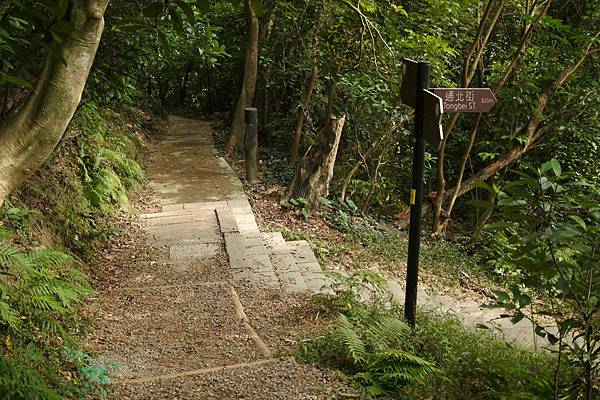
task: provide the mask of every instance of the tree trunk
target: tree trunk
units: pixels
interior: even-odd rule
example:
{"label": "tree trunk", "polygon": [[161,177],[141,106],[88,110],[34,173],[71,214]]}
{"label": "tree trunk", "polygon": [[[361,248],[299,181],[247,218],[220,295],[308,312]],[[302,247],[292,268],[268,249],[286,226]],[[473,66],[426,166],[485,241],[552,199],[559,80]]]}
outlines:
{"label": "tree trunk", "polygon": [[226,148],[226,153],[230,154],[233,150],[241,148],[245,132],[244,109],[251,106],[253,102],[256,87],[258,64],[257,66],[258,56],[259,25],[257,16],[250,0],[244,0],[247,26],[247,41],[243,82],[232,119],[232,123]]}
{"label": "tree trunk", "polygon": [[[495,26],[497,25],[504,3],[501,2],[488,27],[487,32],[483,34],[484,27],[486,20],[490,18],[493,0],[489,0],[484,11],[475,39],[467,52],[463,66],[462,87],[468,87],[475,73],[485,47]],[[439,233],[445,228],[448,219],[442,220],[443,212],[449,218],[452,210],[443,211],[443,204],[448,198],[444,173],[444,161],[446,144],[459,114],[454,114],[449,121],[449,125],[445,132],[445,136],[440,148],[437,170],[438,184],[437,196],[435,200],[434,208],[433,231]],[[539,3],[534,1],[527,13],[536,16],[533,20],[525,26],[515,53],[512,58],[510,63],[495,86],[493,92],[497,95],[499,91],[506,83],[508,79],[515,70],[523,52],[534,30],[541,19],[547,13],[551,0],[546,0]],[[477,48],[477,52],[474,62],[469,62]],[[452,188],[453,196],[452,204],[456,198],[455,188]],[[455,186],[461,187],[462,175]],[[470,137],[477,134],[478,126],[475,131],[471,131]]]}
{"label": "tree trunk", "polygon": [[[340,200],[342,203],[345,199],[347,190],[350,183],[352,179],[356,173],[363,164],[367,162],[373,152],[379,148],[380,144],[382,144],[387,137],[387,136],[392,134],[396,130],[396,126],[394,123],[380,138],[373,142],[367,150],[364,155],[361,155],[361,159],[355,162],[353,166],[349,172],[345,177],[343,181],[340,193]],[[360,148],[357,149],[360,155]]]}
{"label": "tree trunk", "polygon": [[[457,175],[455,188],[451,193],[449,201],[446,210],[446,218],[443,222],[434,227],[434,233],[440,233],[445,229],[452,214],[453,208],[458,195],[458,191],[462,183],[466,166],[470,156],[482,117],[481,113],[476,115],[474,123],[469,134],[469,140],[466,148],[463,154],[460,166]],[[439,223],[441,214],[437,216]]]}
{"label": "tree trunk", "polygon": [[327,197],[329,193],[329,185],[332,178],[339,144],[346,116],[338,117],[331,116],[323,132],[322,138],[320,143],[308,151],[298,164],[294,181],[287,191],[286,200],[294,198],[304,198],[307,202],[307,206],[310,208],[317,206],[320,197]]}
{"label": "tree trunk", "polygon": [[61,139],[77,108],[99,44],[104,25],[103,15],[109,0],[79,0],[73,2],[70,18],[80,36],[65,39],[59,50],[66,64],[54,57],[49,57],[32,93],[21,110],[10,119],[0,130],[0,204],[17,187],[22,183],[48,159]]}
{"label": "tree trunk", "polygon": [[[466,53],[464,61],[461,82],[461,87],[469,87],[473,78],[477,66],[482,57],[485,48],[498,21],[504,6],[504,2],[500,3],[486,30],[485,28],[487,23],[490,18],[492,9],[495,2],[494,0],[488,0],[486,4],[478,26],[477,32],[473,41]],[[440,146],[437,166],[436,170],[438,181],[437,195],[434,202],[433,231],[438,232],[442,223],[443,204],[446,194],[446,183],[444,167],[446,145],[458,119],[458,113],[454,113],[449,119],[448,124],[444,131],[444,137]],[[471,61],[475,53],[475,62]]]}
{"label": "tree trunk", "polygon": [[[511,149],[501,158],[491,163],[463,182],[458,183],[456,187],[446,190],[442,194],[437,193],[436,203],[439,198],[442,203],[446,203],[451,197],[451,193],[454,200],[468,192],[474,188],[476,183],[480,181],[485,181],[498,172],[503,170],[521,157],[535,144],[539,141],[546,127],[540,127],[544,117],[544,112],[547,106],[557,92],[562,86],[579,68],[593,51],[594,41],[585,45],[581,56],[563,70],[556,79],[538,98],[536,106],[531,115],[528,123],[525,129],[525,143],[517,145]],[[429,204],[423,204],[423,214],[429,211]],[[400,224],[405,225],[404,220]],[[404,219],[408,220],[407,215]]]}
{"label": "tree trunk", "polygon": [[308,83],[304,98],[300,106],[294,132],[294,141],[292,145],[289,163],[290,167],[295,164],[298,154],[302,131],[310,101],[315,87],[318,74],[318,51],[319,35],[324,4],[322,0],[316,14],[315,29],[314,27],[311,49],[311,69]]}

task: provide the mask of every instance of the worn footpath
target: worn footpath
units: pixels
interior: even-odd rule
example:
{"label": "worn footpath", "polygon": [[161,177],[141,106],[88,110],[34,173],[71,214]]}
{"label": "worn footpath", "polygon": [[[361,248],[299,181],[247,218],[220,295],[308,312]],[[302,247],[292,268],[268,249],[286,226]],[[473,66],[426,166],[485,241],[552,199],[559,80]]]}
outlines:
{"label": "worn footpath", "polygon": [[[159,144],[147,167],[156,209],[141,215],[136,233],[129,243],[115,246],[110,273],[97,283],[98,291],[92,307],[97,315],[91,345],[98,353],[116,365],[112,378],[112,399],[334,399],[340,387],[334,373],[296,363],[291,355],[299,332],[315,332],[321,324],[309,294],[329,290],[312,251],[305,241],[286,242],[279,232],[260,232],[239,180],[225,161],[215,155],[209,123],[171,116],[169,132]],[[122,246],[135,249],[129,257],[118,256]]]}
{"label": "worn footpath", "polygon": [[[306,241],[285,241],[280,232],[260,232],[240,181],[225,160],[215,155],[210,125],[204,121],[171,117],[168,134],[158,145],[147,167],[155,208],[141,215],[131,236],[113,245],[101,264],[104,272],[96,283],[97,295],[91,307],[96,316],[93,337],[89,340],[92,348],[116,366],[112,379],[112,399],[335,399],[348,390],[335,377],[335,373],[296,363],[291,355],[301,332],[316,333],[322,324],[316,304],[310,300],[311,293],[331,293],[331,287]],[[481,309],[476,302],[462,302],[421,288],[418,301],[425,307],[455,313],[467,326],[485,325],[495,330],[506,339],[527,346],[536,346],[532,325],[525,319],[515,326],[505,319],[498,319],[501,311]],[[393,280],[388,283],[388,292],[398,303],[403,304],[404,288]]]}

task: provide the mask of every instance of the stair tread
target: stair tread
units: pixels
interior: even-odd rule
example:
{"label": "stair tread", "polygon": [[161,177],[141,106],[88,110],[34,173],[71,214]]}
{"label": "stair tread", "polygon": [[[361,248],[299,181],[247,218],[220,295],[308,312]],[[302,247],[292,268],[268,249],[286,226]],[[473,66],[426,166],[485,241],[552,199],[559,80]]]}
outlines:
{"label": "stair tread", "polygon": [[326,278],[308,242],[304,240],[297,241],[286,242],[294,259],[300,270],[306,284],[311,291],[315,293],[330,293],[331,291],[330,283]]}
{"label": "stair tread", "polygon": [[280,232],[269,232],[267,233],[262,233],[262,238],[269,253],[270,259],[281,284],[283,289],[290,292],[303,292],[308,291],[308,287],[296,262]]}

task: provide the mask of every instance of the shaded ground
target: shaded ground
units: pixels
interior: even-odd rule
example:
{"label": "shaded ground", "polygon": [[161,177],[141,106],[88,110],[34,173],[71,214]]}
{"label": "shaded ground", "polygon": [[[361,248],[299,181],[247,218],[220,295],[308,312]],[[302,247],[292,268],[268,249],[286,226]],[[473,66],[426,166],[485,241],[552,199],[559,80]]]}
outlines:
{"label": "shaded ground", "polygon": [[[290,357],[300,332],[315,332],[327,320],[307,295],[292,295],[276,290],[239,283],[233,280],[220,233],[213,229],[216,220],[209,213],[175,218],[173,226],[134,219],[121,221],[121,234],[113,238],[94,266],[93,281],[97,294],[87,313],[96,317],[89,343],[94,350],[118,366],[113,375],[113,399],[335,399],[348,389],[338,382],[333,372],[298,364]],[[148,173],[152,197],[143,197],[142,210],[156,211],[180,203],[243,198],[242,186],[223,160],[214,156],[209,125],[204,122],[174,118],[168,136],[160,142],[149,158]],[[266,358],[239,320],[231,294],[232,287],[236,291],[251,325],[273,354],[274,358]],[[199,235],[205,237],[208,250],[175,261],[172,252],[184,250]]]}
{"label": "shaded ground", "polygon": [[[381,245],[377,239],[366,244],[352,235],[346,235],[328,224],[324,214],[313,211],[308,219],[303,218],[299,208],[283,208],[280,203],[285,187],[271,182],[261,181],[252,185],[245,184],[244,188],[261,227],[273,230],[280,230],[295,239],[300,238],[309,240],[314,251],[320,256],[321,266],[326,270],[351,274],[358,271],[369,271],[378,273],[394,283],[392,293],[399,304],[404,305],[404,286],[406,270],[406,258],[407,240],[402,232],[390,225],[379,223],[373,228],[390,236],[395,236],[396,246]],[[535,335],[532,323],[525,318],[515,325],[506,317],[507,313],[501,309],[489,309],[481,306],[496,302],[492,289],[500,289],[489,281],[460,267],[462,258],[468,258],[456,251],[450,256],[444,252],[449,248],[434,249],[435,244],[422,243],[419,283],[418,303],[420,307],[455,316],[465,325],[472,328],[486,326],[500,338],[524,347],[539,349],[549,344],[546,340]],[[234,169],[243,180],[244,171],[242,162],[233,162]],[[538,322],[553,326],[552,321],[537,317]],[[361,217],[351,217],[360,223]]]}

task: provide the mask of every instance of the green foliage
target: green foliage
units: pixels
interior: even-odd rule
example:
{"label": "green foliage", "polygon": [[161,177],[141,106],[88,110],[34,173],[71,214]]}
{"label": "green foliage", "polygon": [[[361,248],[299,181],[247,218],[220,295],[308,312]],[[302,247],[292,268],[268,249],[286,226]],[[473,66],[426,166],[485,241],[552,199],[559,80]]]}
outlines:
{"label": "green foliage", "polygon": [[80,271],[81,265],[72,257],[60,251],[45,248],[28,251],[24,251],[10,243],[0,242],[0,336],[3,344],[0,348],[0,392],[12,399],[63,398],[66,385],[62,376],[64,358],[61,354],[53,353],[48,344],[58,341],[75,344],[76,340],[73,336],[79,329],[79,325],[76,307],[81,303],[82,299],[92,293],[86,278]]}
{"label": "green foliage", "polygon": [[[548,353],[523,349],[509,344],[491,334],[489,330],[477,330],[466,328],[456,318],[421,312],[417,316],[417,327],[410,337],[410,348],[418,355],[436,363],[441,372],[432,376],[432,379],[420,384],[405,388],[401,398],[431,398],[443,400],[458,399],[535,399],[539,400],[553,398],[554,371],[557,363],[556,358]],[[558,376],[559,380],[558,385],[562,392],[572,377],[572,371],[563,368]]]}
{"label": "green foliage", "polygon": [[[589,399],[598,394],[597,386],[600,378],[600,358],[597,350],[600,345],[600,277],[598,247],[600,243],[600,192],[597,187],[581,181],[574,181],[571,174],[564,173],[559,162],[553,159],[537,167],[531,167],[526,171],[513,171],[517,179],[502,186],[498,199],[498,210],[502,222],[487,227],[509,236],[508,245],[503,248],[503,263],[520,272],[522,279],[508,291],[498,292],[498,305],[510,311],[514,324],[526,317],[534,323],[536,333],[559,345],[559,351],[564,354],[563,361],[581,369],[580,378],[575,381],[571,389],[572,399],[580,396]],[[537,315],[551,316],[556,323],[557,332],[538,321]],[[544,302],[535,305],[530,296],[532,289],[543,294]]]}
{"label": "green foliage", "polygon": [[[144,119],[130,117],[126,119],[111,111],[99,108],[93,103],[87,103],[80,107],[58,151],[47,165],[5,202],[0,212],[0,298],[0,398],[21,399],[107,398],[108,372],[113,366],[86,353],[77,341],[87,328],[78,311],[83,299],[92,294],[80,260],[71,253],[87,256],[114,231],[110,219],[122,206],[128,206],[127,189],[134,188],[143,177],[143,171],[134,160],[140,141],[136,135]],[[54,243],[46,248],[39,243]]]}
{"label": "green foliage", "polygon": [[[341,369],[361,392],[362,398],[424,399],[431,398],[443,400],[458,399],[550,399],[554,392],[554,369],[557,363],[556,357],[544,352],[536,352],[516,347],[494,337],[489,330],[474,330],[466,328],[457,319],[424,312],[418,312],[416,328],[412,331],[400,318],[403,309],[394,305],[389,295],[380,290],[383,280],[372,273],[361,272],[348,277],[336,276],[335,294],[330,304],[341,312],[333,328],[324,330],[317,338],[300,340],[296,358],[306,362],[319,363]],[[557,386],[562,394],[574,375],[572,369],[563,368],[558,375]]]}
{"label": "green foliage", "polygon": [[317,339],[299,350],[298,357],[309,361],[312,353],[317,352],[321,362],[325,362],[343,370],[348,376],[348,380],[360,388],[363,398],[373,398],[396,393],[404,386],[424,381],[427,377],[440,371],[433,364],[419,357],[402,350],[400,347],[410,330],[404,323],[397,319],[386,316],[367,316],[363,318],[351,320],[343,314],[339,314],[335,328],[327,332],[325,336]]}
{"label": "green foliage", "polygon": [[57,400],[63,399],[62,393],[56,391],[47,380],[47,373],[50,371],[44,371],[45,363],[42,351],[37,348],[31,343],[25,348],[18,346],[12,346],[10,355],[0,353],[0,393],[2,393],[3,398],[21,400],[36,400],[40,399]]}
{"label": "green foliage", "polygon": [[334,309],[343,311],[338,316],[336,326],[321,336],[311,341],[303,342],[298,351],[298,357],[307,362],[323,362],[340,369],[349,374],[348,379],[361,390],[363,398],[373,398],[398,392],[403,386],[421,382],[431,374],[439,371],[433,364],[404,350],[404,345],[411,329],[402,321],[397,319],[389,307],[391,299],[384,291],[385,280],[375,273],[362,271],[349,276],[338,274],[329,274],[336,281],[333,286],[335,293],[331,304]]}
{"label": "green foliage", "polygon": [[0,218],[5,221],[6,221],[7,225],[16,230],[18,230],[24,233],[35,220],[35,219],[40,217],[42,215],[36,210],[31,210],[24,208],[12,206],[10,201],[6,201],[2,206],[0,210]]}
{"label": "green foliage", "polygon": [[304,219],[308,219],[310,216],[310,209],[309,211],[307,200],[303,198],[293,198],[288,201],[282,203],[282,206],[287,207],[294,207],[298,209],[300,214]]}
{"label": "green foliage", "polygon": [[67,390],[78,398],[84,399],[90,396],[95,396],[101,399],[106,399],[109,393],[107,387],[111,382],[109,375],[110,371],[116,368],[115,364],[111,363],[104,359],[97,359],[86,353],[69,347],[64,347],[65,358],[76,366],[79,380],[69,385]]}

